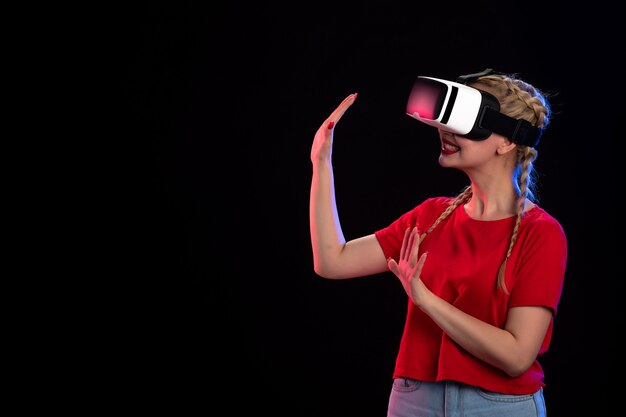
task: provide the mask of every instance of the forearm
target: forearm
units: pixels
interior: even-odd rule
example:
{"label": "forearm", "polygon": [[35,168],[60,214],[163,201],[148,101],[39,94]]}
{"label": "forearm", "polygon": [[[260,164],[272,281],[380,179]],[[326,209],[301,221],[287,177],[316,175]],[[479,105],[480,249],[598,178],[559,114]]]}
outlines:
{"label": "forearm", "polygon": [[425,302],[421,303],[420,307],[444,332],[464,349],[478,358],[500,369],[511,376],[517,376],[526,371],[532,362],[534,356],[528,354],[528,350],[524,349],[512,333],[508,331],[489,324],[474,317],[462,311],[446,301],[429,292]]}
{"label": "forearm", "polygon": [[335,196],[333,173],[331,162],[325,161],[314,164],[310,195],[310,231],[314,262],[314,269],[319,275],[333,279],[333,266],[336,262],[346,242],[340,225]]}

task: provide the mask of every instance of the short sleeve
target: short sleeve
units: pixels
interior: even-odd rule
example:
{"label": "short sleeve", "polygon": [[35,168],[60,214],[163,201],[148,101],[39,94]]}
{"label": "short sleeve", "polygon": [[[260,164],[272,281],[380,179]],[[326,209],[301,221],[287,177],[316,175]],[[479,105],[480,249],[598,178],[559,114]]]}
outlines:
{"label": "short sleeve", "polygon": [[402,245],[405,232],[407,228],[411,228],[417,226],[422,232],[428,228],[450,204],[451,198],[447,197],[433,197],[426,200],[411,210],[402,215],[386,227],[378,230],[374,233],[380,244],[386,258],[391,258],[398,259]]}
{"label": "short sleeve", "polygon": [[521,254],[509,302],[509,308],[523,306],[544,306],[549,308],[556,314],[564,282],[567,259],[567,242],[565,234],[559,223],[549,216],[545,217],[531,227],[521,244]]}

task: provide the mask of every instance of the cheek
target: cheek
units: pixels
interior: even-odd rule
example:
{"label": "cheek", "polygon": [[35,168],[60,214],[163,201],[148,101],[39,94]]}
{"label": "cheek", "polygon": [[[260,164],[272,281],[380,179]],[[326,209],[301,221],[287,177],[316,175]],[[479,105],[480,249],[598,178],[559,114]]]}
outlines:
{"label": "cheek", "polygon": [[478,142],[473,143],[475,144],[470,144],[461,148],[461,154],[465,160],[469,163],[480,164],[488,161],[495,158],[497,155],[497,148]]}
{"label": "cheek", "polygon": [[492,155],[496,153],[498,148],[498,144],[490,138],[484,140],[478,141],[465,138],[458,137],[457,142],[462,149],[468,152],[474,153],[478,153],[483,154]]}

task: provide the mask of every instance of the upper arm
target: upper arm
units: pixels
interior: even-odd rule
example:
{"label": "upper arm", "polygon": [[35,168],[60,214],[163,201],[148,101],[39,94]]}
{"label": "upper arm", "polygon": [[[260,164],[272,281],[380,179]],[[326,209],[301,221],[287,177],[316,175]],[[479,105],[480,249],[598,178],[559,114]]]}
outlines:
{"label": "upper arm", "polygon": [[331,271],[326,271],[324,277],[337,279],[346,278],[350,278],[362,276],[371,275],[388,271],[387,262],[385,256],[376,236],[373,233],[347,242],[342,249]]}

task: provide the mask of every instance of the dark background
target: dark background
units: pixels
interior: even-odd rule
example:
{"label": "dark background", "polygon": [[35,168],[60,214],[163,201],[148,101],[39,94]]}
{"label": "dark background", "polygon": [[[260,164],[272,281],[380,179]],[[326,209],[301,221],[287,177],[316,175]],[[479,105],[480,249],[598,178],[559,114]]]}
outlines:
{"label": "dark background", "polygon": [[624,64],[617,56],[623,48],[624,6],[616,2],[594,2],[583,7],[568,5],[567,9],[542,3],[504,3],[493,0],[460,4],[362,4],[339,7],[331,3],[267,5],[231,2],[228,6],[129,8],[112,13],[102,34],[102,62],[109,74],[102,84],[111,92],[109,146],[121,158],[114,170],[127,169],[112,208],[119,218],[113,261],[119,261],[120,283],[113,291],[125,314],[113,327],[115,359],[111,361],[120,385],[112,398],[133,399],[138,409],[194,409],[202,415],[245,415],[252,413],[297,417],[384,416],[406,307],[406,295],[392,273],[344,281],[323,280],[313,272],[308,219],[308,203],[311,174],[310,148],[316,129],[345,96],[356,91],[360,96],[335,129],[334,160],[338,206],[346,239],[356,238],[384,226],[429,196],[455,194],[469,181],[462,173],[441,168],[437,163],[439,143],[434,130],[409,118],[404,112],[408,92],[417,74],[450,79],[488,67],[516,74],[550,95],[554,117],[538,148],[539,204],[560,221],[569,239],[569,263],[551,348],[541,361],[546,372],[548,416],[599,415],[613,407],[623,361],[617,344],[624,325],[623,290],[623,254],[618,250],[621,224],[617,216],[623,116]]}

